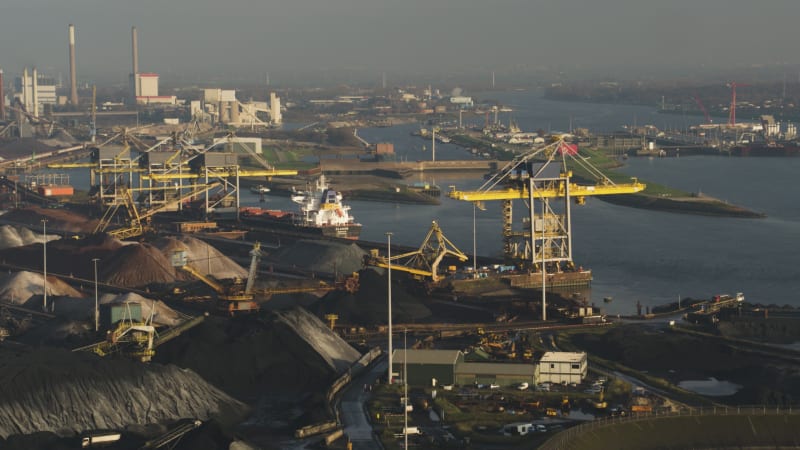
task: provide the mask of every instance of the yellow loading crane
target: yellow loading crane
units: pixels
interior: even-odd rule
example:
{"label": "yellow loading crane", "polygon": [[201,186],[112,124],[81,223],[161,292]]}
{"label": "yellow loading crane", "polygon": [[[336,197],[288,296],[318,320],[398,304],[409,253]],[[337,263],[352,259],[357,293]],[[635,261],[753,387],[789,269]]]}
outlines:
{"label": "yellow loading crane", "polygon": [[391,264],[392,270],[397,270],[409,273],[419,278],[429,278],[434,282],[440,281],[440,276],[438,270],[439,265],[444,257],[448,256],[456,258],[463,262],[469,258],[453,245],[451,241],[445,237],[437,222],[433,221],[431,227],[419,249],[415,251],[397,255],[390,258],[379,256],[377,249],[372,250],[370,254],[365,256],[365,265],[386,268]]}
{"label": "yellow loading crane", "polygon": [[148,222],[151,217],[159,212],[164,211],[183,201],[200,195],[219,186],[219,182],[214,181],[206,185],[192,185],[193,190],[158,207],[149,209],[146,212],[140,213],[132,197],[131,191],[146,190],[141,188],[130,189],[122,188],[121,194],[123,198],[123,202],[113,204],[109,206],[96,227],[93,233],[105,232],[122,205],[124,206],[128,216],[127,223],[125,227],[109,231],[108,234],[121,240],[139,236],[144,233]]}
{"label": "yellow loading crane", "polygon": [[257,268],[261,255],[260,244],[256,243],[250,252],[251,260],[247,281],[240,278],[234,278],[231,283],[223,283],[209,274],[205,275],[193,268],[189,263],[185,251],[177,251],[173,256],[173,266],[186,272],[207,285],[217,293],[219,311],[232,315],[243,312],[258,312],[260,307],[254,300],[254,286]]}
{"label": "yellow loading crane", "polygon": [[[568,269],[574,268],[572,253],[571,200],[583,205],[587,196],[632,194],[643,191],[646,187],[635,178],[629,183],[615,183],[577,152],[577,147],[565,142],[563,136],[558,136],[552,143],[517,156],[475,191],[458,191],[454,186],[448,196],[452,198],[480,205],[487,201],[502,201],[502,220],[503,248],[506,259],[519,262],[524,266],[538,268],[540,264],[556,265],[559,271],[564,263]],[[528,210],[524,217],[522,230],[515,230],[513,226],[513,200],[523,200]],[[595,179],[595,184],[578,184],[571,181],[573,174],[568,165],[568,161],[580,168],[590,177]],[[563,199],[563,207],[557,213],[549,201],[554,199]]]}

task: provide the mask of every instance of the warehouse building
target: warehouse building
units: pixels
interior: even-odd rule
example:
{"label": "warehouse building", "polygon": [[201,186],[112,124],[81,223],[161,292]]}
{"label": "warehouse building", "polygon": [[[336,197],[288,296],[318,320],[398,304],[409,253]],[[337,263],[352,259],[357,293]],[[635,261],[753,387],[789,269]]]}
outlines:
{"label": "warehouse building", "polygon": [[496,384],[502,387],[509,387],[523,383],[527,383],[533,386],[538,378],[537,365],[526,363],[475,362],[461,362],[456,367],[455,377],[457,385],[465,386],[470,385],[485,385]]}
{"label": "warehouse building", "polygon": [[422,386],[432,386],[434,378],[437,384],[455,384],[456,366],[463,361],[464,354],[458,350],[428,350],[402,349],[393,351],[392,360],[393,379],[402,379],[406,357],[408,362],[407,370],[409,385]]}
{"label": "warehouse building", "polygon": [[582,352],[545,352],[540,360],[534,363],[508,362],[465,362],[463,353],[458,350],[400,350],[393,351],[393,379],[402,381],[405,359],[408,358],[408,380],[410,385],[419,386],[432,386],[435,379],[437,385],[453,384],[463,386],[496,384],[503,388],[526,383],[532,386],[541,382],[560,383],[581,383],[587,374],[588,366],[587,354]]}
{"label": "warehouse building", "polygon": [[587,354],[583,352],[546,352],[539,361],[539,378],[538,382],[565,383],[581,383],[587,374],[588,367]]}

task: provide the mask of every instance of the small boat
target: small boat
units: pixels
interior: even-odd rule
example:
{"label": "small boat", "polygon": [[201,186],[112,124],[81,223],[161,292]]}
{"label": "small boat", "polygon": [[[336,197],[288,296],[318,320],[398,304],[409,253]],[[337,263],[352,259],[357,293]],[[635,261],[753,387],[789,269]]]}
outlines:
{"label": "small boat", "polygon": [[250,188],[251,192],[258,194],[262,194],[269,193],[271,189],[263,185],[255,185]]}
{"label": "small boat", "polygon": [[613,301],[613,297],[604,297],[603,300],[606,303],[611,303]]}

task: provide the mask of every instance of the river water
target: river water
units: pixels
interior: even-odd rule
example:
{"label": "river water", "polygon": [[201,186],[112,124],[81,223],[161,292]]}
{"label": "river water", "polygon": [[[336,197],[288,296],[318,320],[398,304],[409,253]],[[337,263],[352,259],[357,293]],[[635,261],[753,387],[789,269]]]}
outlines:
{"label": "river water", "polygon": [[[686,215],[616,206],[591,197],[584,206],[573,206],[573,251],[576,264],[593,269],[594,279],[591,292],[581,292],[611,314],[634,314],[637,300],[645,307],[676,300],[680,297],[706,298],[722,293],[744,292],[749,302],[800,305],[800,257],[800,205],[794,193],[800,191],[800,158],[740,158],[705,156],[674,158],[630,158],[621,170],[633,176],[693,192],[699,192],[766,214],[766,219],[736,219]],[[486,93],[484,98],[494,98],[514,109],[513,118],[525,132],[538,129],[568,129],[570,123],[596,131],[611,131],[635,122],[677,128],[697,123],[697,118],[657,114],[655,108],[548,101],[531,92]],[[455,201],[443,196],[441,206],[427,206],[381,204],[352,201],[352,212],[363,225],[362,239],[385,242],[385,232],[391,231],[393,243],[416,246],[420,244],[432,220],[438,220],[445,234],[465,253],[473,254],[473,206],[468,203]],[[392,141],[399,155],[408,159],[427,159],[431,155],[421,149],[422,139],[409,134],[420,125],[406,125],[392,128],[361,129],[358,134],[371,142]],[[478,211],[476,217],[478,265],[481,255],[499,256],[501,252],[501,226],[499,203],[489,203],[486,211]],[[463,189],[474,189],[484,181],[478,177],[455,178],[437,175],[426,175],[410,181],[432,181],[445,189],[452,184]],[[437,145],[437,159],[464,157],[468,152],[455,146]],[[517,218],[522,214],[521,205],[515,205]],[[614,297],[612,303],[602,303],[603,297]]]}
{"label": "river water", "polygon": [[[621,207],[591,197],[584,206],[573,206],[573,251],[576,264],[592,269],[594,276],[592,290],[582,293],[611,314],[635,313],[637,300],[646,307],[687,297],[706,298],[722,293],[744,292],[748,301],[769,304],[789,304],[800,307],[800,257],[800,204],[795,193],[800,191],[800,158],[740,158],[705,156],[674,158],[630,158],[621,170],[633,176],[694,192],[699,192],[767,214],[766,219],[738,219],[694,216]],[[469,203],[456,201],[442,195],[440,205],[408,205],[345,200],[352,208],[352,214],[364,225],[361,239],[386,242],[385,232],[393,232],[392,243],[418,247],[434,219],[439,222],[445,234],[465,253],[473,255],[473,206]],[[568,130],[571,118],[574,127],[588,127],[593,131],[611,131],[635,121],[678,128],[697,122],[697,118],[657,114],[654,108],[548,101],[535,92],[494,92],[483,94],[481,98],[493,98],[514,109],[513,118],[523,130],[550,129]],[[409,135],[420,125],[410,124],[395,127],[361,129],[358,134],[370,142],[393,142],[399,157],[409,160],[430,159],[431,142]],[[496,201],[475,214],[478,262],[482,256],[500,256],[502,248],[500,206]],[[478,188],[483,181],[480,175],[447,176],[426,174],[416,176],[406,182],[425,181],[436,183],[445,191],[451,185],[466,190]],[[295,209],[288,198],[269,196],[261,204],[257,195],[242,191],[242,203],[274,209]],[[458,159],[475,157],[463,148],[436,143],[436,159]],[[86,171],[74,174],[73,185],[88,185]],[[515,205],[516,218],[523,214],[522,205]],[[603,297],[613,297],[613,302],[604,304]]]}

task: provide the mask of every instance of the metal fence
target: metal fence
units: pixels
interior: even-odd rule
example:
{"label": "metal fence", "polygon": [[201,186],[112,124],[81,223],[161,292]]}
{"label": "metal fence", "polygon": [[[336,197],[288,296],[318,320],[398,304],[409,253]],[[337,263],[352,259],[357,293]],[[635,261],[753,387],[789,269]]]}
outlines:
{"label": "metal fence", "polygon": [[769,406],[724,406],[689,408],[682,408],[676,411],[657,411],[641,413],[633,413],[627,416],[615,416],[586,422],[566,429],[553,436],[542,444],[539,449],[547,450],[568,449],[573,447],[573,441],[588,432],[606,427],[657,418],[697,416],[728,416],[745,415],[749,416],[758,415],[779,415],[800,414],[800,408]]}

